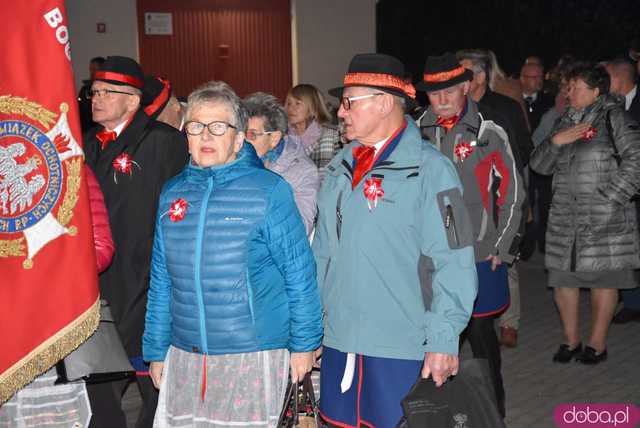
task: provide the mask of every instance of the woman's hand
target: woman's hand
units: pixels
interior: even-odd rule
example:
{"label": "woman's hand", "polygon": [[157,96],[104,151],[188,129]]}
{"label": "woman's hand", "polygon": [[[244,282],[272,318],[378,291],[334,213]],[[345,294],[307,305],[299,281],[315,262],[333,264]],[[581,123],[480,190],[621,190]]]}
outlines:
{"label": "woman's hand", "polygon": [[305,375],[312,370],[313,365],[314,361],[314,353],[312,350],[311,352],[291,353],[290,363],[291,367],[291,376],[292,382],[297,382],[303,380]]}
{"label": "woman's hand", "polygon": [[149,369],[149,374],[156,389],[160,389],[160,386],[163,373],[164,362],[151,362]]}
{"label": "woman's hand", "polygon": [[572,127],[564,129],[555,134],[551,139],[551,142],[556,145],[564,145],[572,143],[579,139],[584,137],[586,132],[590,129],[591,125],[588,123],[581,123]]}

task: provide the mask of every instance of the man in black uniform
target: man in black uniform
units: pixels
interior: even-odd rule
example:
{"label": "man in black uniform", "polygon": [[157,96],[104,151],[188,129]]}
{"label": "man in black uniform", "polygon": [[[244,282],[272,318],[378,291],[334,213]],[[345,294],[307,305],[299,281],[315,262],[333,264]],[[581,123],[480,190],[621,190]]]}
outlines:
{"label": "man in black uniform", "polygon": [[[100,69],[94,73],[94,80],[90,91],[93,120],[101,126],[85,134],[85,153],[87,163],[95,172],[104,195],[116,248],[112,264],[100,277],[101,296],[110,303],[115,322],[126,350],[136,371],[140,374],[137,378],[143,401],[143,406],[136,427],[151,427],[157,402],[157,393],[148,375],[143,374],[146,370],[141,357],[141,339],[143,334],[154,227],[158,208],[158,198],[165,182],[180,171],[186,164],[188,157],[186,141],[181,133],[168,125],[150,119],[140,107],[144,82],[144,75],[138,63],[130,58],[114,56],[108,57]],[[88,386],[93,415],[91,427],[124,427],[124,415],[120,408],[122,389],[116,382]]]}

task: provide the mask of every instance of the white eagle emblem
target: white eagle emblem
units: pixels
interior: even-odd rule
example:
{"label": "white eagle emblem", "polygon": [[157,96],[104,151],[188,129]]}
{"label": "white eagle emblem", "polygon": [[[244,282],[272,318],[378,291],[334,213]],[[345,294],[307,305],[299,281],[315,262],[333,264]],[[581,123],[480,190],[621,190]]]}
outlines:
{"label": "white eagle emblem", "polygon": [[36,157],[29,158],[26,162],[19,164],[16,158],[25,154],[26,148],[24,144],[20,143],[14,143],[5,148],[0,146],[0,214],[15,214],[18,210],[22,211],[26,208],[32,205],[34,195],[43,188],[46,181],[43,175],[37,174],[27,180],[27,176],[39,166],[40,160]]}

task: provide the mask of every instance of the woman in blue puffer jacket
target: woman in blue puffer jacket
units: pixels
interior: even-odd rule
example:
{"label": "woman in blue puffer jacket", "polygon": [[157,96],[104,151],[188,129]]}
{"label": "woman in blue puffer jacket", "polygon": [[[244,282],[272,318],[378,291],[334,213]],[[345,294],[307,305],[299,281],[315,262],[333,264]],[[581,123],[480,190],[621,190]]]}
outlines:
{"label": "woman in blue puffer jacket", "polygon": [[316,266],[290,186],[278,175],[265,169],[252,146],[243,141],[248,115],[234,91],[224,82],[209,82],[189,95],[184,129],[188,137],[191,160],[183,172],[166,183],[160,198],[153,251],[143,348],[144,359],[151,362],[150,374],[160,393],[154,427],[188,426],[211,427],[237,425],[274,427],[281,409],[290,365],[292,380],[301,379],[313,366],[313,351],[319,347],[322,335],[321,310],[315,275]]}

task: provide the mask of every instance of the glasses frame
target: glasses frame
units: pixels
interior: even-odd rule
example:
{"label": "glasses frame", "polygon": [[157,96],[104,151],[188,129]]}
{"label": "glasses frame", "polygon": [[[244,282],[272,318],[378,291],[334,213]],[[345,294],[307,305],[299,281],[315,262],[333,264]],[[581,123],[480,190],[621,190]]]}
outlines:
{"label": "glasses frame", "polygon": [[[248,128],[246,132],[245,131],[245,136],[248,141],[252,141],[264,135],[270,135],[278,131],[272,131],[254,132]],[[254,134],[256,138],[250,138],[250,134]]]}
{"label": "glasses frame", "polygon": [[351,104],[355,101],[374,97],[384,95],[386,95],[386,93],[378,92],[377,93],[373,93],[359,96],[349,97],[342,97],[340,102],[344,110],[351,110]]}
{"label": "glasses frame", "polygon": [[[205,127],[211,135],[216,136],[221,136],[225,135],[229,128],[237,130],[237,127],[225,121],[213,121],[207,124],[197,121],[188,121],[184,123],[183,129],[186,134],[192,136],[198,136],[203,134]],[[202,125],[202,130],[198,133],[192,133],[187,130],[190,123],[196,123]],[[220,133],[214,132],[211,126],[215,124],[220,124],[224,125],[224,130]]]}
{"label": "glasses frame", "polygon": [[96,97],[98,98],[102,98],[106,96],[108,94],[114,94],[112,93],[131,95],[135,95],[137,94],[127,92],[107,89],[103,89],[93,90],[94,89],[87,91],[85,95],[86,99],[91,100],[97,94],[103,94]]}

